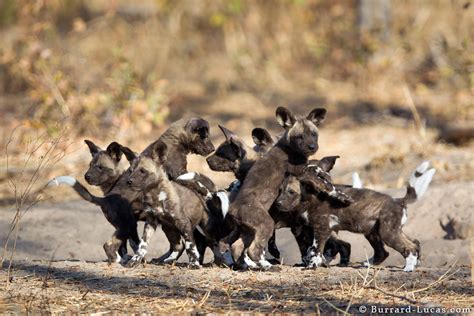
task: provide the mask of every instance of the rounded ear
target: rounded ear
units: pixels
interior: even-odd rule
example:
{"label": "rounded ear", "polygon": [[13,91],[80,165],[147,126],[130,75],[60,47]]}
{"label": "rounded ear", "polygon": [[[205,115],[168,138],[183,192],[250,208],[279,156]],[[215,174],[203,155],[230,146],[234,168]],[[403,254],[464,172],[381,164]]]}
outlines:
{"label": "rounded ear", "polygon": [[218,125],[218,126],[224,135],[226,139],[226,140],[230,140],[231,138],[236,136],[237,135],[223,126],[222,125]]}
{"label": "rounded ear", "polygon": [[273,144],[273,139],[269,132],[266,129],[262,128],[254,128],[252,131],[252,137],[255,144],[259,146],[265,146],[271,144]]}
{"label": "rounded ear", "polygon": [[129,148],[124,146],[121,146],[121,150],[125,155],[126,159],[131,163],[134,162],[132,161],[138,157],[138,155]]}
{"label": "rounded ear", "polygon": [[278,122],[283,128],[288,129],[292,127],[296,121],[296,119],[294,115],[287,108],[283,107],[278,107],[276,111],[276,118]]}
{"label": "rounded ear", "polygon": [[84,141],[87,145],[89,148],[90,152],[92,155],[93,156],[100,152],[102,149],[96,145],[91,141],[86,139]]}
{"label": "rounded ear", "polygon": [[121,145],[116,142],[111,142],[106,149],[106,152],[109,157],[117,163],[119,162],[122,156]]}
{"label": "rounded ear", "polygon": [[209,130],[209,123],[205,120],[201,118],[193,118],[189,119],[185,126],[186,131],[192,133],[194,133],[198,131],[203,128],[207,129],[208,132]]}
{"label": "rounded ear", "polygon": [[167,147],[167,145],[161,141],[156,141],[152,148],[151,157],[154,161],[161,164],[165,162],[168,150]]}
{"label": "rounded ear", "polygon": [[327,172],[329,172],[333,168],[335,164],[337,159],[341,157],[339,156],[326,156],[328,157],[323,157],[323,158],[319,160],[318,165],[320,168]]}
{"label": "rounded ear", "polygon": [[317,126],[318,126],[323,122],[327,112],[325,108],[318,108],[314,109],[308,114],[307,119],[311,121]]}

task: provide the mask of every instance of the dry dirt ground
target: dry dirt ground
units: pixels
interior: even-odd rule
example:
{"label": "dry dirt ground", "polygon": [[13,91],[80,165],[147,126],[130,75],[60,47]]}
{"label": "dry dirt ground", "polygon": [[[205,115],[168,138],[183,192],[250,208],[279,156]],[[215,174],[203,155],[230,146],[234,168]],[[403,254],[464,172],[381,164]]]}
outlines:
{"label": "dry dirt ground", "polygon": [[[77,198],[70,188],[52,188],[44,193],[50,198],[30,210],[21,221],[10,284],[0,295],[0,313],[5,311],[144,312],[211,312],[236,311],[325,312],[339,310],[357,313],[361,305],[385,308],[400,306],[437,307],[469,307],[474,305],[471,268],[474,248],[472,240],[445,240],[438,219],[449,214],[472,224],[474,176],[473,146],[457,147],[431,142],[435,135],[427,134],[427,145],[418,141],[419,135],[403,126],[397,127],[379,125],[348,130],[327,128],[321,132],[321,148],[317,157],[335,154],[342,155],[333,172],[336,183],[349,183],[352,170],[360,173],[365,186],[387,192],[396,197],[404,196],[403,184],[415,166],[425,159],[430,159],[438,171],[428,191],[422,200],[409,206],[409,219],[403,231],[421,241],[422,259],[419,270],[411,274],[401,271],[405,260],[390,248],[390,256],[384,264],[374,270],[362,267],[360,262],[372,255],[371,247],[362,236],[340,231],[340,237],[352,244],[352,264],[349,268],[330,267],[310,271],[290,266],[299,260],[295,241],[287,229],[277,231],[277,242],[282,253],[283,264],[281,272],[237,272],[217,267],[207,266],[199,270],[185,268],[186,254],[177,266],[157,266],[149,264],[132,269],[106,265],[102,244],[112,235],[112,229],[97,207]],[[210,172],[203,158],[192,156],[189,169],[207,173],[222,187],[233,179],[230,175]],[[4,204],[0,209],[0,244],[4,244],[10,223],[14,215],[13,207]],[[89,158],[87,150],[83,149],[70,157],[68,163],[79,166],[78,170],[66,172],[81,179]],[[157,257],[167,250],[167,241],[159,228],[152,241],[148,259]],[[239,128],[230,121],[229,126],[241,135],[249,134],[250,126],[243,125]],[[0,275],[1,288],[7,287],[5,268]],[[213,133],[217,145],[222,139],[215,129]],[[212,254],[206,253],[206,262],[212,261]]]}

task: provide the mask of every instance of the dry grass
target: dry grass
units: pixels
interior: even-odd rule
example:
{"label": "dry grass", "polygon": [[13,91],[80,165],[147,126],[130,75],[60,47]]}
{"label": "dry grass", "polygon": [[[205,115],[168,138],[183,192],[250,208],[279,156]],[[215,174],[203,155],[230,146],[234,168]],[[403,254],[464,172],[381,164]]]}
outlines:
{"label": "dry grass", "polygon": [[236,272],[221,268],[211,267],[195,270],[177,266],[157,266],[149,265],[133,270],[108,266],[104,263],[64,262],[53,262],[49,268],[46,262],[16,263],[17,276],[13,279],[11,290],[0,297],[7,305],[4,309],[27,312],[104,312],[108,313],[121,312],[220,312],[307,312],[318,313],[329,312],[356,313],[360,306],[396,307],[405,306],[434,307],[469,307],[473,304],[468,268],[420,269],[412,274],[402,273],[399,268],[339,268],[308,270],[282,266],[282,273],[260,272]]}

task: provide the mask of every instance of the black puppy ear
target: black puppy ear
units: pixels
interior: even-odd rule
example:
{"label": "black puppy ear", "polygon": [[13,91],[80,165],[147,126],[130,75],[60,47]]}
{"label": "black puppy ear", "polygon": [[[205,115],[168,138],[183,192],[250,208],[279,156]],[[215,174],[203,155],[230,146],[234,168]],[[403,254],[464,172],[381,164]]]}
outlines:
{"label": "black puppy ear", "polygon": [[276,111],[276,118],[278,122],[283,128],[288,129],[290,128],[295,124],[296,120],[295,116],[291,113],[291,111],[284,107],[278,107]]}
{"label": "black puppy ear", "polygon": [[116,162],[118,163],[120,160],[122,156],[121,145],[116,142],[111,142],[106,149],[106,153]]}
{"label": "black puppy ear", "polygon": [[220,128],[226,139],[226,140],[230,140],[232,138],[236,136],[237,135],[223,126],[219,125],[217,126]]}
{"label": "black puppy ear", "polygon": [[161,164],[165,162],[168,150],[167,147],[167,145],[161,141],[156,141],[152,148],[151,154],[151,158],[156,162]]}
{"label": "black puppy ear", "polygon": [[262,128],[254,128],[252,131],[252,137],[255,144],[259,146],[265,146],[271,144],[273,144],[273,139],[269,132],[266,129]]}
{"label": "black puppy ear", "polygon": [[132,161],[138,157],[138,155],[129,148],[124,146],[119,147],[124,154],[127,160],[131,163],[134,162]]}
{"label": "black puppy ear", "polygon": [[341,157],[339,156],[326,156],[328,157],[324,157],[318,161],[317,165],[326,172],[328,172],[332,170],[335,164],[337,159]]}
{"label": "black puppy ear", "polygon": [[90,152],[92,155],[93,156],[100,152],[102,149],[96,145],[91,141],[86,139],[84,141],[87,145],[89,148]]}
{"label": "black puppy ear", "polygon": [[193,133],[197,132],[202,129],[207,129],[205,130],[209,131],[209,122],[201,118],[192,118],[190,119],[189,119],[185,126],[186,131]]}
{"label": "black puppy ear", "polygon": [[311,121],[317,126],[319,126],[324,120],[327,112],[325,108],[318,108],[314,109],[308,114],[307,119]]}

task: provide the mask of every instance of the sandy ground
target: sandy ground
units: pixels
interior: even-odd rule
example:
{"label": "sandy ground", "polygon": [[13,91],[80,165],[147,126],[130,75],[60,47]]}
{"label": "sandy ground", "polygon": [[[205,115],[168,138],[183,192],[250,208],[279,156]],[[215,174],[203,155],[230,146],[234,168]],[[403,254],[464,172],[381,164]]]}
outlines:
{"label": "sandy ground", "polygon": [[[12,282],[8,290],[0,294],[0,311],[72,311],[81,312],[104,311],[136,311],[215,311],[246,311],[250,310],[306,312],[329,311],[351,305],[350,312],[357,312],[361,304],[375,304],[382,307],[399,306],[464,307],[473,305],[471,272],[473,252],[473,240],[445,240],[438,219],[451,215],[472,224],[474,171],[472,147],[461,148],[440,144],[426,146],[418,142],[418,138],[402,128],[373,127],[354,129],[350,132],[332,130],[322,133],[319,157],[339,153],[341,157],[333,171],[335,183],[350,183],[351,171],[360,173],[365,186],[386,192],[397,198],[404,195],[403,185],[413,168],[423,160],[430,159],[438,171],[431,186],[422,200],[409,206],[408,221],[404,228],[406,234],[421,241],[422,261],[418,270],[411,274],[400,271],[405,262],[401,255],[390,249],[390,256],[377,271],[362,268],[359,263],[372,255],[371,246],[362,236],[344,232],[338,234],[352,245],[351,267],[345,268],[333,267],[308,271],[290,266],[300,261],[296,244],[288,229],[282,229],[277,232],[277,242],[283,257],[282,272],[237,272],[215,267],[206,267],[196,271],[180,266],[173,267],[148,265],[132,269],[106,265],[102,245],[114,232],[103,216],[99,208],[79,199],[70,188],[52,188],[45,192],[50,198],[31,209],[21,221],[13,266]],[[189,169],[209,174],[221,188],[233,180],[231,175],[210,172],[202,157],[191,156]],[[67,158],[69,164],[81,167],[60,172],[81,178],[89,158],[87,150],[82,150]],[[12,207],[4,204],[0,208],[0,244],[4,244],[14,212]],[[147,259],[158,257],[167,250],[168,243],[159,228],[152,240]],[[208,250],[205,262],[212,262],[212,255]],[[364,143],[364,151],[357,147],[358,143]],[[184,253],[179,262],[188,261]],[[1,283],[7,280],[2,270]],[[218,144],[222,137],[217,136],[214,143]],[[374,273],[378,282],[375,288]],[[241,126],[248,132],[248,126]],[[327,136],[332,135],[338,142]]]}

